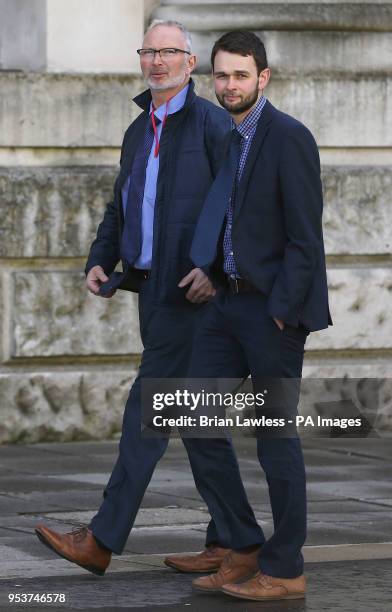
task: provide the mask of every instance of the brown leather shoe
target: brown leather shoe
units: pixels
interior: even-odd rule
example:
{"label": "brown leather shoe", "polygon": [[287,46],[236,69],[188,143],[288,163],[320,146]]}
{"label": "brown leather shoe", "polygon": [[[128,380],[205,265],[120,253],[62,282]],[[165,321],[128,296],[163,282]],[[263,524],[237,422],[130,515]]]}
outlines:
{"label": "brown leather shoe", "polygon": [[223,560],[229,551],[229,549],[216,546],[210,545],[201,553],[190,555],[175,555],[169,556],[164,559],[164,563],[169,567],[173,568],[181,572],[194,573],[202,573],[212,571],[218,571]]}
{"label": "brown leather shoe", "polygon": [[221,591],[227,594],[238,598],[258,601],[296,599],[304,598],[306,593],[306,580],[304,575],[292,579],[272,577],[259,572],[251,579],[241,584],[223,584]]}
{"label": "brown leather shoe", "polygon": [[35,532],[40,541],[56,553],[61,557],[76,564],[85,569],[97,575],[103,575],[111,560],[111,552],[98,544],[91,531],[86,526],[78,528],[69,533],[61,534],[54,531],[43,525],[37,525]]}
{"label": "brown leather shoe", "polygon": [[250,578],[259,570],[257,561],[260,550],[260,546],[252,552],[243,552],[231,551],[225,556],[217,573],[195,579],[192,583],[193,588],[200,591],[216,592],[221,590],[222,585],[236,582]]}

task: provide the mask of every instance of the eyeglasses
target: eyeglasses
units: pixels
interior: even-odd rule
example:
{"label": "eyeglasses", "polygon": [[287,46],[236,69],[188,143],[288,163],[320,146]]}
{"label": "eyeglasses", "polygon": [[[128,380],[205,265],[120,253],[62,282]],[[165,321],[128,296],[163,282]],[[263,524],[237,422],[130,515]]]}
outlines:
{"label": "eyeglasses", "polygon": [[155,54],[158,53],[162,59],[170,59],[176,57],[180,53],[187,54],[191,55],[192,54],[188,51],[176,48],[167,48],[157,49],[147,48],[143,49],[136,49],[139,56],[145,59],[152,60],[155,58]]}

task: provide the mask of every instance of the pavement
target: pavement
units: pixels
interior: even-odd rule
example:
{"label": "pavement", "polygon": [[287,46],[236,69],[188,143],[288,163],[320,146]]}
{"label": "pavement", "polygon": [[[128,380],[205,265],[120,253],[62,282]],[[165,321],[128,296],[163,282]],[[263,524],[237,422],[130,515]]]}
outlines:
{"label": "pavement", "polygon": [[[163,557],[168,553],[200,551],[203,547],[205,530],[210,516],[194,485],[190,469],[181,441],[172,439],[166,454],[159,464],[148,489],[123,555],[115,556],[104,577],[97,577],[58,557],[39,542],[32,530],[39,521],[64,532],[89,521],[99,506],[102,494],[117,453],[118,441],[57,443],[0,446],[0,610],[117,610],[190,610],[208,612],[294,611],[303,612],[392,612],[392,441],[387,439],[370,438],[366,439],[306,439],[303,444],[308,477],[308,537],[304,551],[308,589],[307,600],[262,603],[237,600],[221,594],[211,595],[192,592],[191,575],[177,573],[163,565]],[[255,439],[235,439],[241,470],[248,494],[258,520],[267,534],[273,531],[265,478],[256,458]],[[31,603],[10,603],[10,595],[16,595],[32,597]],[[42,603],[43,594],[58,594],[57,603]]]}

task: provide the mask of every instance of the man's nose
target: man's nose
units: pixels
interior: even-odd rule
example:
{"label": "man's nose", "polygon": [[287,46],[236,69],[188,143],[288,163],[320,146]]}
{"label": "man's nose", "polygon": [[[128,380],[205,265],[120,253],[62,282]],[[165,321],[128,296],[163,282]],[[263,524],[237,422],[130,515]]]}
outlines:
{"label": "man's nose", "polygon": [[162,60],[159,52],[155,52],[153,59],[153,64],[155,65],[159,64],[158,65],[162,64]]}
{"label": "man's nose", "polygon": [[231,90],[236,89],[236,81],[234,76],[230,76],[227,83],[226,87]]}

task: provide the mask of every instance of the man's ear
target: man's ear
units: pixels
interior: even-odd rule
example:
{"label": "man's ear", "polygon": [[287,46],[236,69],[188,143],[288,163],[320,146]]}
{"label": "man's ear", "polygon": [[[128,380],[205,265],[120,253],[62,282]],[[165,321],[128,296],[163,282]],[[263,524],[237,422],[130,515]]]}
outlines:
{"label": "man's ear", "polygon": [[271,73],[270,69],[266,68],[260,72],[259,79],[259,90],[263,91],[266,86],[267,86],[270,79]]}
{"label": "man's ear", "polygon": [[188,62],[188,66],[189,74],[194,70],[197,64],[197,59],[196,55],[192,54],[193,55],[189,56]]}

